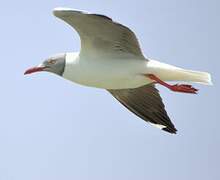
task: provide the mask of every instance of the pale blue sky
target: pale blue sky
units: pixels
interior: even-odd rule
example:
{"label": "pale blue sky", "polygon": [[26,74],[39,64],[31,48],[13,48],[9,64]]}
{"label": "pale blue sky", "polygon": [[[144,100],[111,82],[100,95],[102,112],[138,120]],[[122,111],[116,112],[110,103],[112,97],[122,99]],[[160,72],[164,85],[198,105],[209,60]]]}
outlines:
{"label": "pale blue sky", "polygon": [[[25,0],[15,1],[1,1],[0,21],[1,25],[0,32],[1,64],[0,79],[1,83],[0,104],[0,180],[70,180],[74,179],[83,180],[132,180],[136,179],[141,180],[151,179],[158,180],[175,180],[196,179],[205,180],[209,179],[216,180],[220,179],[220,119],[218,115],[220,98],[218,93],[220,89],[219,80],[220,54],[220,0],[186,0],[182,1],[168,0],[112,1],[95,0],[91,1],[79,0],[71,1],[63,0],[31,1]],[[167,111],[178,130],[178,135],[171,135],[149,125],[144,122],[124,108],[105,91],[73,84],[51,74],[45,73],[24,77],[23,73],[26,68],[38,64],[50,55],[62,52],[79,50],[79,37],[72,29],[52,16],[52,8],[62,6],[90,11],[107,15],[131,28],[136,34],[139,39],[145,55],[171,64],[190,69],[209,71],[213,77],[214,86],[205,86],[193,84],[201,90],[198,95],[177,94],[169,91],[163,87],[159,87],[166,106]]]}

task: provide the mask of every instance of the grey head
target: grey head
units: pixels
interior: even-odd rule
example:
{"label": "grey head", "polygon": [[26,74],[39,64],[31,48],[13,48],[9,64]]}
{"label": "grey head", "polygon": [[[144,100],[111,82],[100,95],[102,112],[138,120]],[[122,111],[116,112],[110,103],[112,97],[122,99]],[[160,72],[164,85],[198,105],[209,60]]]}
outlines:
{"label": "grey head", "polygon": [[60,53],[62,54],[58,54],[50,57],[45,60],[44,62],[37,66],[29,69],[23,74],[27,75],[25,74],[32,74],[30,73],[45,71],[50,72],[56,74],[60,76],[62,76],[64,72],[66,61],[66,53]]}

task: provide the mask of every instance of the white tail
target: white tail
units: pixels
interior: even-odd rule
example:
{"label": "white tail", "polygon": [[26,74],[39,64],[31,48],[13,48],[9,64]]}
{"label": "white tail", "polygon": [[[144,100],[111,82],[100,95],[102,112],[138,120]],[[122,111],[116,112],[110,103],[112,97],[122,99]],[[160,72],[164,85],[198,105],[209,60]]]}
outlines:
{"label": "white tail", "polygon": [[151,73],[158,76],[160,78],[165,81],[182,81],[199,83],[207,85],[212,85],[211,76],[210,74],[206,72],[202,72],[198,71],[187,70],[170,65],[163,63],[157,62],[159,61],[150,60],[147,65],[150,72]]}
{"label": "white tail", "polygon": [[180,71],[175,73],[179,74],[180,81],[182,79],[184,81],[189,81],[203,84],[208,85],[212,85],[211,76],[209,73],[205,72],[196,71],[188,70],[181,69],[182,70],[178,70]]}

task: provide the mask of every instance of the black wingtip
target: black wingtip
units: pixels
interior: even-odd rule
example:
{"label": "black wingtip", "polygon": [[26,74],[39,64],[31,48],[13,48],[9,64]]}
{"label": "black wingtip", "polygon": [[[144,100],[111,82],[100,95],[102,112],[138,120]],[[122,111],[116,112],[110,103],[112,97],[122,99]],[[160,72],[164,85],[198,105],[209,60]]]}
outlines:
{"label": "black wingtip", "polygon": [[169,133],[173,134],[177,134],[177,129],[173,128],[168,128],[168,127],[161,129]]}

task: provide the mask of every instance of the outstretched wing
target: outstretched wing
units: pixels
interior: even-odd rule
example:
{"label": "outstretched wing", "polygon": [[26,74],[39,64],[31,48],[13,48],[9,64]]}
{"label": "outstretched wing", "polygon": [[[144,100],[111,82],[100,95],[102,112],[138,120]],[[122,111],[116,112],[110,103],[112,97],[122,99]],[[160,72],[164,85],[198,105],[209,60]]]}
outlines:
{"label": "outstretched wing", "polygon": [[159,92],[155,87],[154,85],[150,84],[151,85],[146,85],[142,87],[134,89],[111,90],[108,90],[118,101],[135,114],[144,120],[161,129],[170,133],[176,133],[176,129],[168,116],[166,112],[165,107],[159,94]]}
{"label": "outstretched wing", "polygon": [[77,31],[80,36],[81,42],[81,54],[91,56],[101,56],[108,57],[108,54],[112,58],[122,57],[127,55],[136,56],[140,58],[145,59],[142,53],[137,39],[134,33],[128,28],[120,24],[115,22],[110,18],[106,16],[97,14],[92,14],[84,12],[66,8],[55,8],[53,12],[55,16],[63,20],[70,25]]}

